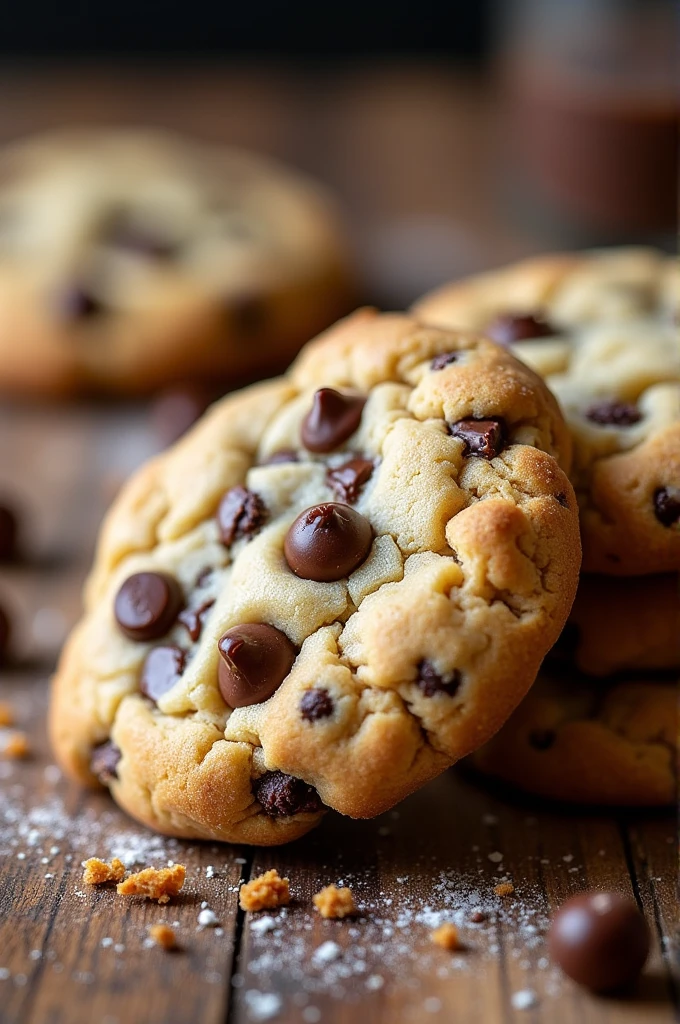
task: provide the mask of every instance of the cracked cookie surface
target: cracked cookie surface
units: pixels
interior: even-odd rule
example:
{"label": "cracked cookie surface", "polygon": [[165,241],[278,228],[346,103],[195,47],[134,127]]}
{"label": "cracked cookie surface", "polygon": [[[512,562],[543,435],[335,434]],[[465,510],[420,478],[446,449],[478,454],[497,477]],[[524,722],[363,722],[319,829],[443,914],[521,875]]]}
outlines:
{"label": "cracked cookie surface", "polygon": [[659,806],[672,804],[676,798],[677,686],[672,682],[660,682],[641,677],[607,687],[566,675],[557,676],[542,670],[538,681],[500,731],[471,757],[476,769],[541,797],[579,803],[627,806]]}
{"label": "cracked cookie surface", "polygon": [[50,134],[14,144],[0,153],[0,391],[65,395],[80,391],[144,392],[191,378],[230,385],[283,370],[304,341],[351,308],[353,287],[347,251],[337,214],[323,190],[284,167],[242,151],[195,142],[156,131],[83,129]]}
{"label": "cracked cookie surface", "polygon": [[557,460],[568,468],[571,441],[556,404],[542,381],[500,347],[474,336],[422,326],[411,317],[360,311],[311,342],[287,375],[223,399],[177,446],[145,465],[121,492],[104,525],[87,589],[85,614],[63,653],[53,688],[50,731],[59,761],[72,776],[91,783],[99,778],[131,814],[165,833],[265,844],[283,843],[318,823],[326,806],[357,818],[380,813],[485,741],[511,713],[535,678],[540,661],[563,627],[577,587],[580,551],[575,495]]}
{"label": "cracked cookie surface", "polygon": [[617,249],[592,253],[540,257],[440,289],[416,303],[416,314],[426,322],[454,328],[481,330],[508,348],[544,377],[562,405],[574,439],[573,481],[580,504],[584,571],[627,576],[680,570],[680,267],[677,261],[646,249]]}

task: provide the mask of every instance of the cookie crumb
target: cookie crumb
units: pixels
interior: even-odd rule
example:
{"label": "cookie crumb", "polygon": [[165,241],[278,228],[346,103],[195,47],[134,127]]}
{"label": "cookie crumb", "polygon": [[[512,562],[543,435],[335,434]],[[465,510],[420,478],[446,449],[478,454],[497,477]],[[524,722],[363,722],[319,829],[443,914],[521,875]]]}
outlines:
{"label": "cookie crumb", "polygon": [[514,893],[515,889],[513,884],[509,882],[504,882],[495,886],[494,889],[495,894],[501,897],[508,896]]}
{"label": "cookie crumb", "polygon": [[239,901],[241,909],[248,911],[257,911],[267,909],[271,909],[288,904],[290,900],[289,885],[289,878],[281,878],[276,869],[271,869],[260,876],[241,886],[239,893]]}
{"label": "cookie crumb", "polygon": [[444,949],[450,951],[457,950],[461,948],[458,931],[455,925],[447,922],[438,927],[430,933],[430,941]]}
{"label": "cookie crumb", "polygon": [[14,714],[11,705],[5,701],[0,701],[0,727],[8,727],[14,725]]}
{"label": "cookie crumb", "polygon": [[83,883],[93,885],[99,885],[114,882],[118,883],[122,881],[125,875],[125,867],[122,861],[116,857],[109,863],[94,857],[85,861],[83,865],[84,869],[82,879]]}
{"label": "cookie crumb", "polygon": [[347,887],[341,887],[331,884],[313,896],[313,903],[322,917],[329,919],[341,919],[356,914],[357,910],[351,889]]}
{"label": "cookie crumb", "polygon": [[173,929],[168,925],[162,923],[149,926],[149,933],[154,942],[166,950],[173,950],[178,948],[177,945],[176,935]]}
{"label": "cookie crumb", "polygon": [[122,895],[138,895],[153,900],[157,900],[159,904],[168,903],[171,897],[177,896],[185,881],[186,869],[184,865],[176,864],[171,867],[158,869],[150,867],[131,875],[117,886],[117,892]]}
{"label": "cookie crumb", "polygon": [[27,734],[21,731],[13,731],[7,736],[0,752],[6,758],[15,760],[24,759],[29,756],[30,750]]}

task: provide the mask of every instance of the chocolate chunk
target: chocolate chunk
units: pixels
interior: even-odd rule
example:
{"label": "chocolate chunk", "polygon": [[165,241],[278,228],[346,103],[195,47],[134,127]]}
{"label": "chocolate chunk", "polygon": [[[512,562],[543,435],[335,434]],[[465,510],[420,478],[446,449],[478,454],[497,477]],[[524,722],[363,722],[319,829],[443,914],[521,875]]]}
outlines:
{"label": "chocolate chunk", "polygon": [[316,813],[322,809],[323,805],[315,789],[301,780],[278,771],[268,772],[253,783],[253,791],[265,814],[271,817],[287,817],[301,813]]}
{"label": "chocolate chunk", "polygon": [[324,503],[307,509],[299,515],[289,529],[284,542],[284,553],[290,568],[299,577],[320,582],[331,582],[347,577],[365,560],[371,548],[373,533],[369,521],[347,505],[336,503]]}
{"label": "chocolate chunk", "polygon": [[210,401],[208,393],[199,389],[188,387],[168,390],[155,398],[150,411],[150,421],[153,434],[161,446],[166,447],[176,442],[200,417],[205,411]]}
{"label": "chocolate chunk", "polygon": [[433,371],[437,371],[442,370],[456,361],[459,354],[458,352],[445,352],[439,354],[433,358],[430,364],[430,369]]}
{"label": "chocolate chunk", "polygon": [[17,519],[13,510],[6,506],[0,505],[0,562],[4,562],[12,560],[16,556],[17,542]]}
{"label": "chocolate chunk", "polygon": [[200,637],[204,620],[209,610],[215,605],[215,599],[209,599],[204,602],[198,607],[194,609],[187,608],[180,612],[178,616],[178,621],[186,628],[191,640],[195,643]]}
{"label": "chocolate chunk", "polygon": [[507,444],[507,433],[505,424],[502,419],[483,419],[467,418],[448,425],[448,430],[451,435],[464,441],[463,455],[467,457],[480,457],[490,460],[500,454]]}
{"label": "chocolate chunk", "polygon": [[556,738],[556,734],[554,730],[548,729],[535,729],[529,735],[529,742],[532,747],[537,750],[542,751],[546,750],[552,747]]}
{"label": "chocolate chunk", "polygon": [[106,741],[92,749],[90,764],[90,771],[98,778],[101,783],[105,785],[109,784],[112,780],[117,779],[117,767],[122,755],[120,749],[111,741]]}
{"label": "chocolate chunk", "polygon": [[81,321],[94,319],[105,311],[105,305],[83,285],[74,284],[64,289],[56,296],[55,309],[60,318],[71,321]]}
{"label": "chocolate chunk", "polygon": [[129,638],[136,641],[148,641],[157,639],[166,634],[176,620],[183,603],[182,591],[177,580],[169,574],[152,572],[143,572],[132,575],[124,582],[115,598],[114,609],[115,618],[121,631]]}
{"label": "chocolate chunk", "polygon": [[307,449],[316,453],[327,453],[338,447],[355,432],[359,425],[366,399],[361,396],[344,394],[330,388],[322,388],[315,393],[311,410],[307,414],[301,426],[301,441]]}
{"label": "chocolate chunk", "polygon": [[153,649],[145,660],[140,681],[140,689],[143,694],[154,702],[158,701],[162,696],[172,688],[181,676],[185,668],[186,652],[175,646],[160,646]]}
{"label": "chocolate chunk", "polygon": [[260,496],[240,485],[236,485],[226,492],[221,501],[218,509],[217,516],[220,537],[224,545],[228,546],[241,537],[250,536],[262,525],[266,518],[266,507]]}
{"label": "chocolate chunk", "polygon": [[356,501],[363,486],[370,478],[374,469],[374,461],[360,457],[356,457],[333,469],[329,469],[326,474],[328,482],[340,500],[347,503],[352,503]]}
{"label": "chocolate chunk", "polygon": [[273,453],[258,464],[262,466],[289,463],[295,463],[299,461],[298,454],[297,452],[291,449],[282,449]]}
{"label": "chocolate chunk", "polygon": [[636,424],[641,420],[642,416],[637,407],[633,404],[614,400],[604,400],[591,405],[585,414],[589,420],[600,425],[629,426]]}
{"label": "chocolate chunk", "polygon": [[158,228],[135,219],[126,211],[118,210],[111,214],[101,234],[106,245],[155,260],[170,260],[176,256],[179,248],[177,240],[164,233]]}
{"label": "chocolate chunk", "polygon": [[443,676],[437,672],[431,662],[424,659],[418,665],[416,683],[426,697],[432,697],[439,693],[444,693],[450,696],[455,695],[461,684],[461,675],[459,671],[455,670]]}
{"label": "chocolate chunk", "polygon": [[488,918],[488,914],[481,910],[473,910],[469,915],[468,920],[472,923],[478,924],[485,922]]}
{"label": "chocolate chunk", "polygon": [[506,313],[497,316],[484,327],[484,333],[492,340],[498,344],[508,346],[517,342],[556,335],[560,332],[539,314],[528,313],[522,314],[514,314]]}
{"label": "chocolate chunk", "polygon": [[672,487],[663,487],[655,490],[653,499],[656,518],[666,527],[671,527],[680,521],[680,488]]}
{"label": "chocolate chunk", "polygon": [[8,650],[11,631],[10,621],[8,615],[0,605],[0,664],[4,659]]}
{"label": "chocolate chunk", "polygon": [[569,504],[567,496],[564,492],[559,492],[553,496],[558,502],[561,505],[565,508],[569,509]]}
{"label": "chocolate chunk", "polygon": [[219,639],[218,685],[226,704],[232,708],[249,706],[267,700],[278,688],[289,673],[295,660],[296,649],[286,635],[271,625],[253,623],[232,627]]}
{"label": "chocolate chunk", "polygon": [[334,704],[327,689],[323,688],[313,688],[305,691],[301,698],[299,706],[301,716],[305,721],[313,722],[331,716],[334,710]]}
{"label": "chocolate chunk", "polygon": [[634,902],[617,893],[605,892],[589,892],[571,898],[555,913],[548,938],[549,954],[569,977],[593,991],[601,992],[612,991],[632,982],[637,978],[648,956],[650,945],[649,931],[644,918]]}

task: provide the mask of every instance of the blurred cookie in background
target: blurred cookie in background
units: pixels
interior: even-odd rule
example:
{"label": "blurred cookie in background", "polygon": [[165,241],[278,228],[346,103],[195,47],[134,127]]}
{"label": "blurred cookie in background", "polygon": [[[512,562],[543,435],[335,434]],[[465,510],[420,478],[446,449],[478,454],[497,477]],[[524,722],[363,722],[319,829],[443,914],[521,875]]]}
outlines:
{"label": "blurred cookie in background", "polygon": [[286,168],[250,153],[142,129],[64,131],[16,143],[0,154],[0,392],[32,395],[68,395],[81,392],[148,393],[189,381],[205,381],[226,388],[283,370],[303,343],[354,305],[353,275],[339,215],[323,189]]}

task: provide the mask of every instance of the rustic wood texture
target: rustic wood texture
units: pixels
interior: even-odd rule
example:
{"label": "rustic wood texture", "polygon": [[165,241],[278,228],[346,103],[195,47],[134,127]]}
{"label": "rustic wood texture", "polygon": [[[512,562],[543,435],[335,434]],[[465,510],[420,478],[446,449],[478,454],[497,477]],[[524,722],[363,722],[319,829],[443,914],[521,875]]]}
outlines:
{"label": "rustic wood texture", "polygon": [[[604,815],[563,812],[490,791],[458,771],[449,772],[376,822],[352,822],[330,814],[318,831],[285,849],[259,850],[173,842],[154,837],[119,812],[105,794],[86,794],[60,777],[52,762],[44,731],[48,678],[64,636],[78,615],[80,588],[90,560],[98,523],[120,481],[154,449],[145,408],[112,406],[30,407],[0,404],[0,494],[23,508],[25,558],[0,570],[0,603],[9,607],[16,627],[12,657],[0,674],[0,700],[9,702],[30,740],[31,756],[26,762],[0,761],[0,1022],[6,1024],[241,1024],[269,1018],[287,1024],[407,1024],[454,1020],[463,1024],[622,1024],[671,1022],[677,1002],[676,947],[676,822],[667,815]],[[501,215],[495,190],[488,97],[467,80],[442,72],[350,72],[313,81],[307,76],[187,69],[172,75],[59,72],[46,79],[27,71],[0,73],[0,138],[69,121],[137,121],[168,124],[262,148],[323,175],[338,187],[350,210],[373,293],[403,304],[434,279],[513,257],[538,246]],[[635,897],[648,918],[655,945],[643,979],[627,998],[597,999],[569,983],[547,960],[544,935],[551,911],[572,893],[591,887],[614,888]],[[81,859],[120,853],[137,865],[186,863],[187,883],[181,897],[165,908],[81,884]],[[274,866],[290,878],[293,902],[268,931],[238,910],[237,883]],[[310,900],[323,885],[341,880],[353,887],[361,915],[341,922],[321,921]],[[429,933],[442,914],[459,921],[464,950],[448,953],[430,944]],[[175,921],[180,950],[171,954],[148,944],[148,925]],[[202,901],[215,913],[219,928],[197,927]],[[511,896],[496,897],[492,887],[507,876],[516,888]],[[394,260],[398,239],[413,241],[410,259]],[[468,921],[474,906],[488,915],[480,925]]]}

